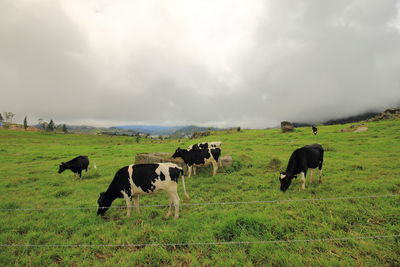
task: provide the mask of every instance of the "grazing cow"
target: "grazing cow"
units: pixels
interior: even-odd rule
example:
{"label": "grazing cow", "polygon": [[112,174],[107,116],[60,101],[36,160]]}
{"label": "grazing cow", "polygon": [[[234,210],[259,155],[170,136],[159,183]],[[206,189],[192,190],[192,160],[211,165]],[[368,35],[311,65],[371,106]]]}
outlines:
{"label": "grazing cow", "polygon": [[189,199],[185,186],[183,172],[182,168],[175,164],[171,163],[160,163],[156,164],[134,164],[124,167],[117,171],[113,180],[109,186],[106,192],[101,192],[98,201],[99,206],[97,214],[103,216],[110,207],[113,201],[118,198],[124,198],[127,206],[127,216],[129,217],[131,213],[131,201],[133,197],[135,209],[139,212],[139,194],[151,194],[161,190],[167,191],[169,198],[169,208],[165,218],[169,217],[172,212],[172,204],[175,208],[175,213],[174,217],[176,220],[179,216],[179,202],[180,200],[177,191],[178,183],[178,179],[181,173],[182,175],[182,181],[185,197]]}
{"label": "grazing cow", "polygon": [[216,142],[204,142],[196,144],[191,145],[187,148],[190,150],[201,149],[216,148],[220,148],[222,143],[223,142],[218,141]]}
{"label": "grazing cow", "polygon": [[317,135],[318,131],[317,127],[313,125],[312,127],[312,131],[314,135]]}
{"label": "grazing cow", "polygon": [[312,183],[313,169],[319,167],[319,183],[321,183],[323,159],[324,150],[321,145],[317,144],[311,144],[295,150],[290,157],[286,171],[280,173],[280,184],[281,182],[280,191],[286,191],[290,185],[293,178],[297,178],[297,174],[301,174],[302,189],[305,189],[305,177],[308,169],[310,168],[311,170],[310,182]]}
{"label": "grazing cow", "polygon": [[172,156],[174,158],[181,157],[185,163],[188,167],[189,178],[191,177],[192,169],[193,168],[195,173],[195,165],[202,165],[211,163],[213,166],[213,176],[215,176],[218,169],[218,161],[221,154],[221,148],[207,149],[203,149],[189,150],[177,148],[175,152]]}
{"label": "grazing cow", "polygon": [[87,172],[89,164],[89,160],[87,156],[79,156],[67,162],[62,162],[59,166],[59,168],[58,173],[62,173],[64,170],[69,169],[74,173],[78,173],[79,177],[81,177],[82,170],[84,170],[85,168],[86,172]]}

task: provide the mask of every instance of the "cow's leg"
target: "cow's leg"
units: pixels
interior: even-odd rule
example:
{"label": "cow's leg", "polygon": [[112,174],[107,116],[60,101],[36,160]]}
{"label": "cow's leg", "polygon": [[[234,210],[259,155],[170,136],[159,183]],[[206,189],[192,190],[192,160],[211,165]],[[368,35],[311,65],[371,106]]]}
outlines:
{"label": "cow's leg", "polygon": [[191,166],[193,167],[193,175],[196,176],[196,166],[195,165]]}
{"label": "cow's leg", "polygon": [[176,190],[175,193],[173,195],[173,202],[175,210],[175,212],[174,219],[178,219],[179,217],[179,204],[180,200],[178,195]]}
{"label": "cow's leg", "polygon": [[188,164],[188,176],[190,179],[191,175],[193,166],[189,166]]}
{"label": "cow's leg", "polygon": [[216,161],[214,161],[216,160],[212,161],[213,169],[213,176],[215,176],[217,172],[218,168],[218,165]]}
{"label": "cow's leg", "polygon": [[322,174],[322,169],[320,169],[319,172],[319,183],[322,183],[322,178],[323,172]]}
{"label": "cow's leg", "polygon": [[139,212],[140,214],[139,203],[139,195],[134,195],[133,198],[135,208],[138,214]]}
{"label": "cow's leg", "polygon": [[305,187],[306,180],[305,177],[305,173],[303,172],[301,172],[301,176],[302,188],[304,191]]}
{"label": "cow's leg", "polygon": [[79,170],[78,173],[78,174],[81,179],[81,174],[82,170]]}
{"label": "cow's leg", "polygon": [[169,206],[166,216],[165,214],[165,218],[167,218],[171,215],[172,211],[173,200],[173,196],[172,193],[168,192],[169,202]]}
{"label": "cow's leg", "polygon": [[310,184],[314,183],[313,182],[313,179],[314,169],[310,169]]}
{"label": "cow's leg", "polygon": [[130,217],[131,213],[131,200],[130,198],[125,191],[122,190],[121,192],[126,202],[127,208],[127,217]]}

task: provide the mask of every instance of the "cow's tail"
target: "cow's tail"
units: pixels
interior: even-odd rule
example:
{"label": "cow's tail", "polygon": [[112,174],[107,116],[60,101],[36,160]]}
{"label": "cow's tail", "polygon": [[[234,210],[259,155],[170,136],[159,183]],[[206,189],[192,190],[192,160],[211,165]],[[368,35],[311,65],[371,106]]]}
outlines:
{"label": "cow's tail", "polygon": [[187,193],[185,183],[184,176],[184,172],[182,168],[181,173],[181,175],[183,187],[184,193],[186,199],[190,199],[189,195]]}

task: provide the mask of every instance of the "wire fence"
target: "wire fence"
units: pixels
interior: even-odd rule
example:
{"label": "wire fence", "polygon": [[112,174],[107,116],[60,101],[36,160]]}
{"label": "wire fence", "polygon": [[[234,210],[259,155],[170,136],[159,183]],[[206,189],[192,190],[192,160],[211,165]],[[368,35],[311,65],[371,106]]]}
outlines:
{"label": "wire fence", "polygon": [[[259,204],[257,205],[264,204],[283,203],[298,202],[321,201],[328,201],[351,200],[365,199],[388,198],[399,197],[400,194],[389,194],[385,195],[380,195],[358,196],[344,196],[328,198],[317,198],[295,199],[284,199],[252,201],[245,201],[223,202],[212,202],[190,203],[181,203],[180,206],[200,206],[223,205],[228,205]],[[34,211],[57,210],[90,210],[100,208],[97,206],[71,207],[67,207],[53,207],[31,208],[1,208],[0,211],[6,212],[19,211]],[[140,205],[140,208],[157,207],[169,207],[165,204],[155,204],[153,205]],[[126,209],[128,206],[111,206],[110,209]],[[129,207],[132,209],[135,207]]]}
{"label": "wire fence", "polygon": [[395,234],[391,235],[363,236],[344,237],[332,238],[308,239],[277,240],[244,241],[216,242],[198,242],[176,243],[151,243],[131,244],[127,243],[123,244],[0,244],[0,247],[31,248],[87,248],[110,247],[153,247],[157,246],[164,247],[175,247],[202,246],[230,245],[249,245],[260,244],[299,243],[322,242],[329,242],[352,241],[364,240],[400,238],[400,234]]}

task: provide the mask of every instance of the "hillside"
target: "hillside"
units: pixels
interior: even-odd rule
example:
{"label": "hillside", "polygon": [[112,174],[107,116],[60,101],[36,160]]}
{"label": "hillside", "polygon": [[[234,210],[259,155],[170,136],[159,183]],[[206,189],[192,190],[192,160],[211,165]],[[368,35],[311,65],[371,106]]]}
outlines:
{"label": "hillside", "polygon": [[116,126],[116,128],[133,130],[135,131],[144,133],[152,135],[169,135],[182,128],[182,126],[166,126],[148,125],[127,125],[123,126]]}
{"label": "hillside", "polygon": [[201,127],[193,125],[187,126],[172,126],[140,125],[132,125],[128,126],[117,126],[117,128],[124,129],[134,130],[135,131],[145,133],[152,135],[159,135],[177,137],[191,136],[194,132],[198,132],[212,130],[221,130],[221,129],[213,127]]}
{"label": "hillside", "polygon": [[[29,132],[0,129],[0,246],[0,266],[16,265],[117,266],[123,265],[140,266],[390,266],[400,266],[400,237],[400,220],[400,167],[398,163],[400,120],[365,122],[369,129],[365,132],[340,132],[348,125],[319,126],[319,135],[313,136],[309,127],[296,128],[294,132],[283,134],[279,129],[212,132],[211,136],[193,140],[158,140],[140,139],[138,143],[131,137],[64,134],[60,135],[42,132]],[[169,204],[165,193],[140,197],[141,213],[132,212],[132,218],[127,218],[124,199],[116,200],[104,220],[96,215],[98,195],[108,187],[117,169],[132,163],[136,154],[150,152],[173,152],[176,148],[207,140],[222,141],[223,155],[232,155],[234,161],[233,168],[220,170],[214,178],[207,169],[185,182],[191,201],[184,201],[180,182],[181,216],[178,220],[162,219],[167,209],[156,205]],[[322,184],[309,184],[308,178],[305,191],[300,189],[300,181],[295,180],[286,193],[279,192],[278,172],[270,169],[269,161],[282,162],[278,169],[284,169],[293,150],[301,146],[319,142],[325,149],[324,175]],[[77,155],[87,155],[98,166],[78,179],[70,172],[57,173],[59,164]]]}

